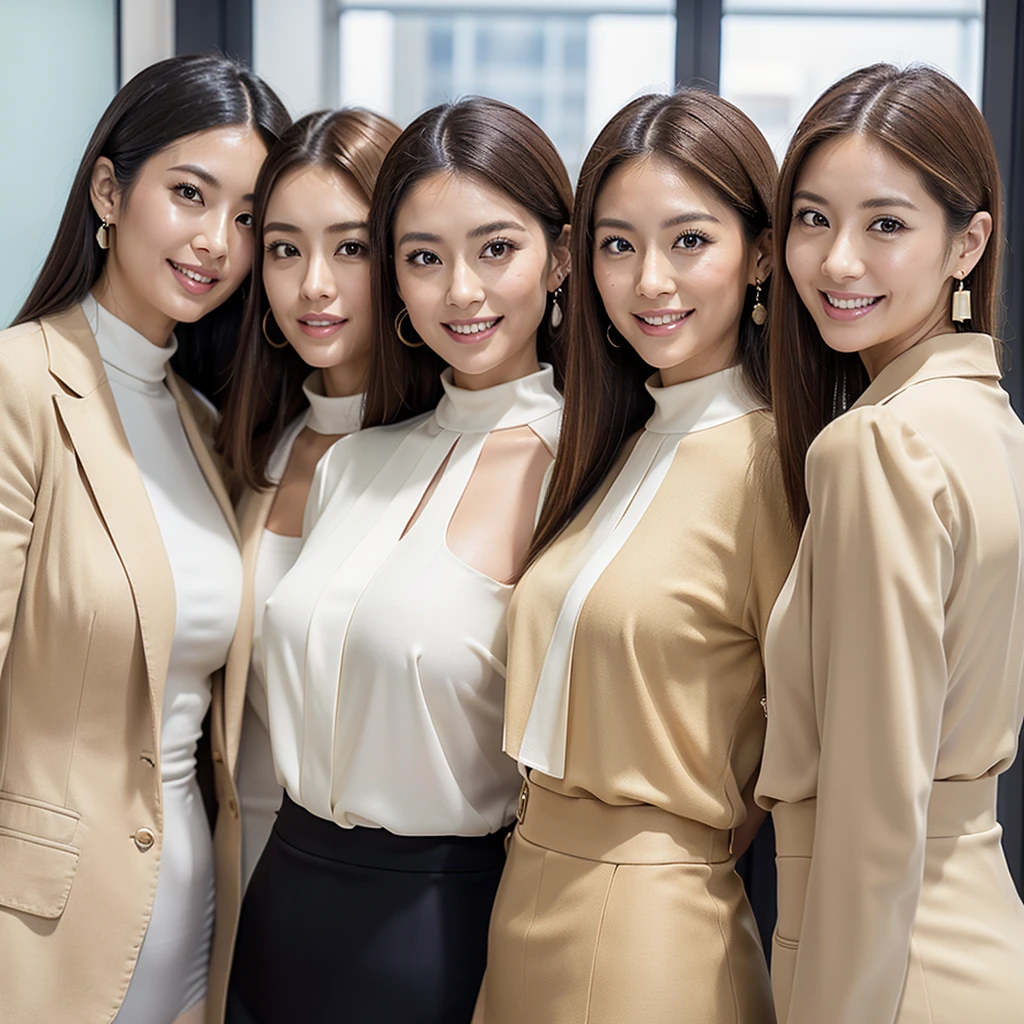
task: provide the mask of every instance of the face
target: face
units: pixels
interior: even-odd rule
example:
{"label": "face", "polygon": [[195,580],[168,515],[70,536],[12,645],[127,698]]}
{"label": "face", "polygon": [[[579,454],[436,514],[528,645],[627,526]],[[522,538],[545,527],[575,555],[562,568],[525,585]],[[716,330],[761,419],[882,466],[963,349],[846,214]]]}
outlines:
{"label": "face", "polygon": [[747,243],[740,218],[730,206],[667,159],[657,157],[633,159],[615,170],[601,188],[594,208],[594,279],[612,325],[646,362],[659,370],[664,386],[701,377],[732,365],[736,360],[739,326],[748,284],[767,276],[763,257],[758,269],[760,250]]}
{"label": "face", "polygon": [[980,258],[992,226],[989,214],[977,214],[963,237],[950,240],[943,208],[927,193],[917,173],[901,164],[883,145],[856,134],[826,143],[811,152],[796,178],[786,250],[787,267],[801,299],[812,316],[826,344],[837,351],[860,353],[871,376],[899,353],[936,334],[953,332],[949,300],[954,279],[968,274]]}
{"label": "face", "polygon": [[275,186],[267,207],[263,236],[265,250],[262,279],[274,321],[305,362],[324,369],[325,380],[334,392],[354,393],[360,389],[368,367],[372,335],[369,255],[368,203],[349,176],[317,167],[304,167],[285,174]]}
{"label": "face", "polygon": [[109,160],[101,158],[94,168],[92,186],[93,208],[110,224],[108,253],[97,294],[113,312],[159,345],[165,343],[176,322],[194,322],[223,302],[237,289],[250,270],[252,259],[252,195],[256,178],[267,151],[259,135],[246,125],[213,129],[179,140],[147,160],[127,196],[117,187]]}
{"label": "face", "polygon": [[393,234],[397,285],[414,330],[426,344],[453,368],[456,385],[476,389],[506,382],[537,370],[536,334],[546,310],[547,293],[558,287],[568,271],[568,227],[555,245],[551,247],[540,223],[510,198],[474,177],[439,171],[413,188],[397,210]]}

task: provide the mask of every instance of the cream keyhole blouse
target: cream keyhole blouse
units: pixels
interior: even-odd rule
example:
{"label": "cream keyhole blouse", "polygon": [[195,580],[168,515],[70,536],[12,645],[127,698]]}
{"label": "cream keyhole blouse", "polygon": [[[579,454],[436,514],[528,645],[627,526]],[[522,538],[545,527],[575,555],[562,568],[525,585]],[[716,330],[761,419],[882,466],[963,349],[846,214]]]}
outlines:
{"label": "cream keyhole blouse", "polygon": [[[267,603],[263,632],[272,745],[277,772],[291,798],[311,812],[346,827],[372,826],[407,835],[484,835],[510,822],[518,789],[516,765],[501,750],[506,648],[506,613],[511,589],[462,562],[446,545],[446,531],[491,431],[529,426],[554,455],[562,403],[549,366],[539,372],[478,392],[455,387],[448,370],[443,377],[444,395],[435,413],[398,425],[367,430],[339,441],[321,461],[310,497],[304,550]],[[411,527],[406,528],[442,466],[439,482]],[[494,502],[513,500],[517,496],[501,492]]]}

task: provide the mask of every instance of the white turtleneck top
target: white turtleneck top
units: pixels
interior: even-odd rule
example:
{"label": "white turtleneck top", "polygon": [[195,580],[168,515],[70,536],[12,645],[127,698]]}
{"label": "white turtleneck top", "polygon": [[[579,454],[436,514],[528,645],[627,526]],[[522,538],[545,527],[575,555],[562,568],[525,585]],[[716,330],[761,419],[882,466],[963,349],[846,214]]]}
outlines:
{"label": "white turtleneck top", "polygon": [[182,424],[175,399],[166,386],[166,365],[176,349],[176,340],[161,348],[109,313],[89,294],[81,304],[96,339],[119,415],[154,512],[173,575],[176,597],[175,629],[164,691],[160,740],[160,760],[164,815],[164,835],[157,891],[150,923],[117,1024],[168,1024],[205,995],[214,902],[211,836],[195,780],[195,751],[211,696],[210,674],[224,665],[241,604],[242,576],[239,548],[195,457]]}
{"label": "white turtleneck top", "polygon": [[[261,535],[254,574],[254,597],[253,644],[237,769],[237,787],[241,806],[243,887],[247,885],[269,836],[281,801],[282,790],[274,769],[267,720],[267,702],[262,637],[264,611],[267,599],[294,563],[302,546],[302,537],[282,535],[264,528]],[[302,388],[310,406],[288,429],[271,455],[267,476],[274,485],[279,483],[287,467],[295,441],[304,428],[322,435],[347,435],[360,430],[363,395],[331,397],[324,394],[320,370],[315,370],[306,380]]]}
{"label": "white turtleneck top", "polygon": [[[276,769],[291,798],[311,812],[345,826],[381,827],[402,835],[484,835],[510,822],[518,789],[517,768],[501,751],[506,645],[505,617],[512,587],[490,578],[457,558],[446,545],[446,531],[491,431],[529,426],[554,455],[562,403],[549,366],[537,373],[478,392],[455,387],[449,370],[442,377],[445,394],[434,413],[397,425],[366,430],[338,442],[320,462],[309,501],[304,549],[267,604],[264,637],[271,732]],[[409,526],[434,478],[438,483]]]}

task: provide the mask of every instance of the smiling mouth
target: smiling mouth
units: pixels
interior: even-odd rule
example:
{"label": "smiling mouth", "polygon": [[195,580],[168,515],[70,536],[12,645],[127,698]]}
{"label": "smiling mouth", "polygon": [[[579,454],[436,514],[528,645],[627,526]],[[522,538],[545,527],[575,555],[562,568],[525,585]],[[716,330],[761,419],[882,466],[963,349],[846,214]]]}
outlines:
{"label": "smiling mouth", "polygon": [[217,277],[204,275],[194,270],[177,263],[172,260],[168,260],[173,269],[184,276],[200,284],[207,285],[212,284],[219,280]]}
{"label": "smiling mouth", "polygon": [[493,318],[493,319],[462,323],[447,323],[443,325],[450,331],[456,334],[464,336],[470,336],[486,332],[492,329],[501,321],[502,317]]}
{"label": "smiling mouth", "polygon": [[826,292],[822,293],[829,305],[836,309],[846,310],[865,309],[875,305],[880,302],[883,296],[868,296],[844,299],[834,297]]}
{"label": "smiling mouth", "polygon": [[675,313],[653,316],[649,316],[641,314],[634,314],[637,319],[650,326],[662,326],[677,323],[684,319],[689,315],[689,311],[681,311]]}

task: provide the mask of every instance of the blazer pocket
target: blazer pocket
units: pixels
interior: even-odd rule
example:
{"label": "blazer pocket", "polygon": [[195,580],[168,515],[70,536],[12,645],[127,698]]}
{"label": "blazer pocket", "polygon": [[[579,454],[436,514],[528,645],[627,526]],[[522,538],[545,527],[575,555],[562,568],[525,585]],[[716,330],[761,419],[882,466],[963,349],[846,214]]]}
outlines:
{"label": "blazer pocket", "polygon": [[58,918],[63,913],[81,852],[72,842],[80,816],[74,811],[11,794],[0,793],[0,893],[0,906],[48,919]]}

